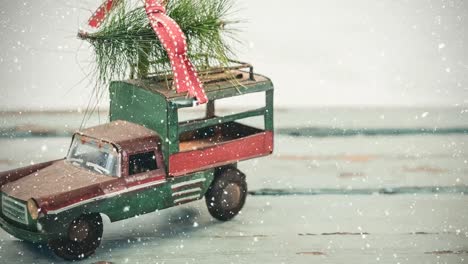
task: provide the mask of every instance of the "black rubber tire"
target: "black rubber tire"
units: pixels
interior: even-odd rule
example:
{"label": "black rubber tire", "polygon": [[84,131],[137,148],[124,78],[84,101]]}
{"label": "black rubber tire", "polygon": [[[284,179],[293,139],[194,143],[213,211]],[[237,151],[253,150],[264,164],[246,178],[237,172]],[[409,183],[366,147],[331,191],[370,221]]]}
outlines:
{"label": "black rubber tire", "polygon": [[[62,238],[49,242],[49,246],[57,256],[67,260],[80,260],[91,256],[100,245],[103,232],[103,225],[101,216],[98,214],[85,214],[72,221],[68,228],[68,233],[67,237]],[[79,236],[84,236],[80,240],[72,239],[72,234]]]}
{"label": "black rubber tire", "polygon": [[205,199],[208,209],[208,210],[213,217],[221,221],[228,221],[235,217],[243,207],[247,196],[247,184],[245,178],[245,174],[233,167],[228,167],[220,170],[215,177],[206,194],[205,195]]}

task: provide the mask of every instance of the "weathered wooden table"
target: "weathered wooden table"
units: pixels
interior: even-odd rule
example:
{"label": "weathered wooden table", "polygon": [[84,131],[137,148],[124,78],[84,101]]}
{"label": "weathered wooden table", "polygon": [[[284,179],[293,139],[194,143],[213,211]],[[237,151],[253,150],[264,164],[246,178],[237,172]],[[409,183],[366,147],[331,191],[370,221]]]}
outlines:
{"label": "weathered wooden table", "polygon": [[[432,133],[426,136],[419,133],[397,133],[387,136],[378,127],[403,127],[411,132],[416,127],[440,124],[433,120],[394,123],[389,121],[375,122],[369,121],[373,115],[357,112],[360,121],[351,127],[361,127],[365,124],[371,124],[370,131],[380,131],[378,136],[346,136],[320,137],[312,132],[299,129],[295,136],[287,136],[291,130],[284,129],[276,138],[276,151],[272,157],[242,163],[240,167],[248,176],[250,194],[242,213],[232,221],[224,223],[213,220],[209,215],[203,200],[198,202],[111,224],[106,218],[103,244],[95,255],[81,263],[95,263],[101,261],[116,263],[415,263],[468,263],[468,134],[462,130],[455,133]],[[2,137],[0,141],[0,166],[2,170],[28,163],[32,160],[36,162],[64,156],[69,143],[69,137]],[[47,249],[21,242],[0,230],[0,263],[62,263]],[[285,123],[277,122],[280,127],[297,127],[288,117],[297,116],[293,111],[276,115]],[[460,120],[444,121],[447,128],[467,124],[465,115]],[[420,110],[401,112],[398,120],[405,116],[417,116]],[[327,118],[310,115],[308,119],[326,122]],[[381,120],[380,114],[375,113],[375,120]],[[343,120],[342,127],[350,127]],[[336,113],[330,114],[331,123]],[[445,119],[443,112],[438,119]]]}

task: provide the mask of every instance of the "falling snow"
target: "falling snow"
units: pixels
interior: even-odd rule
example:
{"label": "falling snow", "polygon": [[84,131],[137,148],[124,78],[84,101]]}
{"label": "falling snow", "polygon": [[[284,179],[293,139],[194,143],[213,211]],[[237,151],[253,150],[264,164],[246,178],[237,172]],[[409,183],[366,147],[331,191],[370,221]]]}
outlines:
{"label": "falling snow", "polygon": [[[199,182],[196,187],[176,189],[167,184],[167,194],[158,186],[145,186],[146,190],[161,190],[150,197],[131,188],[133,196],[128,196],[127,189],[148,183],[136,176],[108,186],[107,180],[114,178],[108,168],[92,160],[86,162],[74,161],[85,170],[63,169],[53,176],[49,171],[37,172],[10,185],[12,191],[26,196],[38,190],[58,197],[60,192],[75,190],[92,183],[94,190],[86,198],[66,196],[60,198],[71,203],[86,203],[88,198],[105,207],[108,198],[118,199],[119,205],[111,208],[112,215],[101,214],[104,234],[96,251],[85,263],[309,263],[313,262],[402,263],[463,263],[467,261],[468,247],[468,58],[466,50],[468,26],[468,5],[462,1],[436,1],[320,2],[294,1],[284,4],[262,1],[238,1],[249,22],[245,24],[243,57],[254,64],[255,70],[272,78],[275,84],[275,143],[273,156],[238,163],[237,168],[246,174],[249,192],[243,210],[231,221],[221,222],[210,216]],[[0,124],[0,172],[63,158],[68,155],[73,133],[81,128],[108,122],[107,93],[95,113],[90,114],[86,106],[93,91],[87,76],[90,48],[75,38],[78,22],[89,15],[90,1],[29,1],[5,2],[0,13],[0,35],[2,39],[0,62],[2,85]],[[0,263],[62,263],[46,245],[24,243],[0,229]],[[259,102],[247,99],[230,102],[219,101],[220,111],[217,115],[234,114],[256,104],[265,105],[263,96]],[[202,199],[155,212],[137,211],[143,207],[158,204],[171,199],[189,198],[194,192]],[[253,127],[264,128],[263,118],[239,120]],[[187,113],[187,121],[205,115],[204,108]],[[49,216],[48,221],[63,226],[61,217]],[[165,119],[153,120],[154,126],[169,126]],[[162,176],[163,181],[178,184],[179,178]],[[37,223],[30,226],[30,230],[44,230],[45,224]],[[148,156],[153,160],[168,158],[159,152]],[[177,149],[167,134],[160,140]],[[95,209],[91,204],[83,207],[87,214]],[[163,163],[158,173],[166,174],[167,164]],[[47,176],[55,179],[46,185],[42,180]],[[220,199],[211,198],[208,205],[214,206]],[[38,218],[48,213],[37,208]],[[147,118],[152,115],[138,113],[133,116]],[[209,139],[206,144],[217,144],[215,139]],[[84,178],[96,172],[100,177]],[[123,111],[129,106],[124,104],[117,107]],[[54,187],[57,182],[63,183],[61,189]],[[21,188],[27,180],[30,189]],[[46,201],[40,197],[31,204]],[[128,157],[115,160],[119,165]],[[7,172],[8,177],[16,177],[14,172]],[[114,222],[130,215],[136,217]],[[97,193],[107,199],[94,198]]]}

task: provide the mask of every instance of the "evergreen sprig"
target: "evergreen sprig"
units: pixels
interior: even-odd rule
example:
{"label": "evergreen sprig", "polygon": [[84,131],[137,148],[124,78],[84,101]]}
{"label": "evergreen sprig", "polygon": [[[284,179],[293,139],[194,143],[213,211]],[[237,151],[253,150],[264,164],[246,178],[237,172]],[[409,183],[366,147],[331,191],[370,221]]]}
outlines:
{"label": "evergreen sprig", "polygon": [[[117,7],[96,33],[88,34],[81,37],[89,42],[95,50],[96,70],[99,81],[105,83],[115,79],[139,77],[143,78],[154,73],[170,72],[170,66],[168,57],[158,38],[150,26],[143,6],[137,7],[124,3]],[[167,14],[177,22],[187,37],[188,49],[188,55],[194,65],[200,70],[216,66],[226,66],[233,53],[228,42],[237,41],[235,34],[236,30],[228,27],[240,21],[227,19],[233,13],[231,0],[169,0],[166,7]]]}

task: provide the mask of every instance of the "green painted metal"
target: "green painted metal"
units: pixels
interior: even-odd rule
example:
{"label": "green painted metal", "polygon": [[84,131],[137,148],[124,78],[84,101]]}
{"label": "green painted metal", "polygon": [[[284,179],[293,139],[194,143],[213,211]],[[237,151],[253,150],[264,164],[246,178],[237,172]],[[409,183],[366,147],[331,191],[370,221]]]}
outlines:
{"label": "green painted metal", "polygon": [[[211,184],[214,178],[214,168],[184,176],[175,178],[168,178],[166,182],[151,188],[123,193],[118,195],[107,198],[94,200],[84,204],[56,214],[46,214],[36,220],[30,219],[28,226],[13,221],[6,218],[2,215],[0,217],[0,227],[15,237],[32,242],[46,242],[51,239],[58,238],[66,234],[70,222],[83,214],[98,213],[106,215],[113,222],[156,211],[175,206],[177,197],[172,196],[174,192],[171,187],[176,184],[198,180],[203,180],[200,184],[200,190],[195,193],[187,193],[185,197],[195,194],[202,198]],[[190,190],[194,185],[188,185],[178,189],[178,191]],[[41,232],[37,228],[38,222],[41,227]]]}
{"label": "green painted metal", "polygon": [[[204,88],[207,95],[210,100],[214,100],[246,94],[253,93],[262,92],[274,89],[273,85],[270,79],[260,74],[254,74],[254,80],[250,79],[246,80],[246,79],[239,80],[235,79],[229,80],[222,82],[209,83],[205,84]],[[186,93],[178,93],[170,87],[167,79],[163,78],[147,78],[149,79],[144,79],[121,81],[148,91],[152,93],[158,93],[167,100],[175,103],[179,101],[185,101],[178,107],[191,107],[191,104],[185,103],[187,99]]]}
{"label": "green painted metal", "polygon": [[112,82],[110,86],[110,121],[121,120],[125,120],[142,125],[155,131],[163,138],[165,138],[167,133],[167,103],[161,95],[150,92],[125,82]]}
{"label": "green painted metal", "polygon": [[[178,115],[177,106],[171,103],[169,103],[168,116],[168,150],[167,157],[172,154],[175,153],[179,152],[179,128]],[[169,159],[167,158],[165,162],[166,162],[166,168],[169,168]]]}
{"label": "green painted metal", "polygon": [[250,117],[265,115],[266,109],[267,108],[263,107],[258,109],[225,116],[209,118],[210,119],[199,120],[187,123],[181,124],[179,128],[179,134],[186,132],[208,127],[216,125],[230,122]]}
{"label": "green painted metal", "polygon": [[274,129],[274,91],[273,89],[265,92],[266,108],[265,112],[264,121],[265,130],[269,131],[273,131]]}
{"label": "green painted metal", "polygon": [[208,170],[199,172],[176,178],[167,178],[166,182],[156,186],[142,190],[138,190],[130,192],[123,193],[117,196],[112,197],[91,202],[83,206],[77,207],[61,213],[57,217],[66,217],[70,215],[74,216],[73,219],[84,213],[101,213],[107,215],[112,222],[121,220],[171,207],[175,205],[174,201],[173,192],[171,186],[178,183],[192,181],[190,180],[205,179],[202,189],[200,192],[200,199],[205,194],[214,177],[214,169],[210,169]]}
{"label": "green painted metal", "polygon": [[[124,120],[142,125],[157,132],[161,139],[163,157],[166,162],[168,160],[170,141],[168,137],[168,132],[171,131],[168,127],[168,118],[173,118],[168,115],[168,104],[163,96],[157,93],[153,93],[127,82],[117,81],[111,83],[109,90],[110,96],[110,109],[109,118],[111,122],[117,120]],[[166,163],[166,169],[168,164]]]}
{"label": "green painted metal", "polygon": [[111,102],[110,115],[110,120],[125,120],[140,124],[154,130],[160,135],[164,160],[167,169],[169,166],[169,156],[179,152],[179,135],[184,132],[191,131],[210,126],[234,121],[245,118],[264,115],[264,120],[265,130],[273,131],[273,84],[269,79],[261,75],[255,74],[254,77],[263,81],[254,81],[250,80],[240,83],[235,80],[223,82],[220,84],[208,84],[205,88],[208,98],[212,102],[218,99],[244,95],[245,94],[265,92],[265,107],[232,115],[216,117],[207,117],[205,120],[179,124],[178,113],[178,109],[190,107],[194,104],[187,102],[193,99],[187,99],[185,94],[179,94],[174,91],[167,88],[164,81],[158,81],[150,79],[136,80],[113,82],[110,87]]}
{"label": "green painted metal", "polygon": [[[10,222],[16,224],[20,227],[29,231],[36,231],[36,221],[33,219],[31,217],[28,212],[27,216],[27,220],[28,224],[27,225],[25,224],[16,222],[10,219],[3,214],[2,210],[0,210],[0,213],[1,217],[7,220],[7,222]],[[27,207],[27,202],[25,201],[20,200],[14,197],[8,195],[2,192],[1,195],[2,197],[5,196],[19,204],[22,204],[26,209]]]}
{"label": "green painted metal", "polygon": [[[258,83],[257,84],[247,86],[231,84],[218,86],[217,89],[206,89],[206,93],[210,101],[211,100],[215,100],[232,97],[245,95],[246,94],[262,92],[273,90],[273,85],[271,81],[266,82]],[[168,98],[168,101],[176,103],[173,103],[179,107],[177,108],[182,108],[191,107],[191,105],[183,104],[177,104],[176,102],[182,98],[179,97]]]}
{"label": "green painted metal", "polygon": [[[42,242],[46,242],[51,239],[60,237],[64,233],[66,229],[64,226],[63,221],[67,221],[69,218],[63,219],[55,219],[55,217],[46,216],[35,220],[31,218],[29,212],[27,213],[28,221],[28,225],[21,223],[17,222],[6,217],[2,212],[0,215],[0,227],[10,234],[17,238],[28,241],[36,243]],[[38,227],[39,226],[43,227],[46,223],[50,228],[51,232],[47,232],[44,230],[39,230]],[[15,200],[19,203],[23,203],[26,207],[27,202],[19,200],[13,197],[10,196],[8,197]],[[7,194],[3,193],[2,192],[2,196]]]}
{"label": "green painted metal", "polygon": [[8,233],[13,236],[19,239],[29,241],[35,243],[43,242],[46,241],[52,237],[49,234],[36,231],[31,231],[22,227],[21,227],[9,222],[5,219],[3,217],[0,217],[0,227]]}

